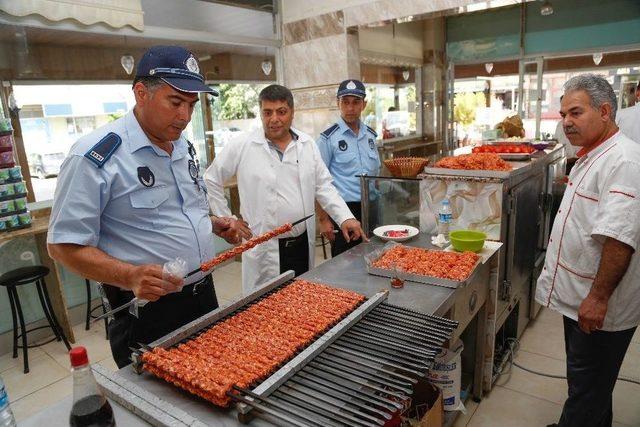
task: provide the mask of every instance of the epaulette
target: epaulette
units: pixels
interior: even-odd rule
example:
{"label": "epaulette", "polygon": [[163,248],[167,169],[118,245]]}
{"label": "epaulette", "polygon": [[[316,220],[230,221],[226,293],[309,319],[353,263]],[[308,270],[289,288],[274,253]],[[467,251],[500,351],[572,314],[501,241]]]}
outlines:
{"label": "epaulette", "polygon": [[377,136],[377,132],[372,128],[367,125],[365,125],[368,131],[370,131],[376,138]]}
{"label": "epaulette", "polygon": [[121,144],[122,140],[120,136],[112,132],[111,132],[106,135],[87,152],[83,155],[92,162],[99,168],[102,168],[106,162],[113,154]]}
{"label": "epaulette", "polygon": [[339,127],[339,125],[337,124],[335,124],[333,125],[321,133],[325,138],[329,138]]}

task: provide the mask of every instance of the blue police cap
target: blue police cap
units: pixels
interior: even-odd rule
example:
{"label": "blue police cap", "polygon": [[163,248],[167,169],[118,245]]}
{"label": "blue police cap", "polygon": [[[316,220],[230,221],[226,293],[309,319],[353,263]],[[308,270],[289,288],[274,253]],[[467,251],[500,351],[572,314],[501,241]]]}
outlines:
{"label": "blue police cap", "polygon": [[200,73],[198,62],[194,55],[186,49],[178,46],[155,46],[148,49],[139,61],[136,71],[136,77],[158,77],[177,90],[182,92],[193,93],[205,92],[217,96],[218,92],[208,86],[204,82],[204,78]]}
{"label": "blue police cap", "polygon": [[338,89],[337,96],[339,98],[346,95],[359,97],[364,99],[366,96],[366,90],[364,84],[358,80],[351,79],[343,81],[340,85]]}

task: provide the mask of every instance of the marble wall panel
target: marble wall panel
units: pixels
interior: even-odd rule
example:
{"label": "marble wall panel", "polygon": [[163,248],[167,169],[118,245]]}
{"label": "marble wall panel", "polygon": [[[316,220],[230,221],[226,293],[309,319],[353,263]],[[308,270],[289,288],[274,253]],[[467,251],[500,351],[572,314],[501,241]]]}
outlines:
{"label": "marble wall panel", "polygon": [[342,11],[337,11],[289,23],[283,25],[283,36],[285,45],[289,45],[319,38],[345,33],[343,15]]}
{"label": "marble wall panel", "polygon": [[363,25],[388,20],[402,18],[412,15],[418,15],[436,12],[468,5],[477,2],[476,0],[381,0],[363,4],[359,4],[343,8],[344,13],[345,25],[347,27]]}
{"label": "marble wall panel", "polygon": [[292,89],[322,86],[338,83],[346,78],[359,78],[359,65],[354,64],[358,57],[354,53],[353,40],[346,33],[307,41],[283,47],[284,65],[284,75],[285,85]]}
{"label": "marble wall panel", "polygon": [[339,116],[339,110],[336,108],[332,109],[312,110],[296,111],[294,119],[294,127],[310,135],[312,138],[317,139],[322,131],[326,129],[338,120]]}
{"label": "marble wall panel", "polygon": [[292,90],[294,97],[295,107],[296,111],[318,109],[328,109],[336,107],[336,96],[338,84],[321,87],[298,89]]}

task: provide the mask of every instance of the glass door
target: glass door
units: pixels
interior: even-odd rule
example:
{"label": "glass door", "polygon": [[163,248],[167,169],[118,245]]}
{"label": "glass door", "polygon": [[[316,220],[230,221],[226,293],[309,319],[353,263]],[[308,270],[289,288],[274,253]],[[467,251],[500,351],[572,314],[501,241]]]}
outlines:
{"label": "glass door", "polygon": [[524,124],[526,138],[535,139],[540,139],[540,129],[543,94],[543,58],[539,57],[534,59],[524,59],[519,62],[519,71],[518,112]]}

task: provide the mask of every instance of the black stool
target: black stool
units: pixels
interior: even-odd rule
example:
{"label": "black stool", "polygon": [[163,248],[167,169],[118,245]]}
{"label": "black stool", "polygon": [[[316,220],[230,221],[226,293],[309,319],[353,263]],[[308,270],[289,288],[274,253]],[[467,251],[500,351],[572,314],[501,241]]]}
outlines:
{"label": "black stool", "polygon": [[[44,278],[49,272],[49,268],[42,266],[32,266],[12,270],[0,276],[0,286],[6,287],[11,307],[13,326],[13,358],[17,358],[18,355],[17,348],[23,348],[24,368],[24,374],[29,373],[28,356],[28,348],[37,347],[48,343],[54,340],[63,341],[69,351],[71,348],[55,316],[49,297]],[[22,309],[16,287],[24,285],[35,282],[42,308],[49,325],[47,326],[42,326],[26,330]],[[27,332],[50,327],[54,333],[54,338],[43,343],[27,345]],[[18,339],[20,336],[22,340],[22,346],[18,345]],[[18,320],[20,328],[20,334],[18,334]]]}
{"label": "black stool", "polygon": [[[86,315],[85,330],[89,330],[90,328],[91,319],[96,319],[99,315],[94,315],[93,312],[98,309],[102,309],[102,314],[106,313],[106,308],[102,296],[100,299],[100,303],[94,307],[91,306],[92,296],[91,289],[91,285],[89,279],[85,279],[87,300],[86,305]],[[106,339],[109,339],[108,330],[108,319],[106,316],[104,319]]]}

